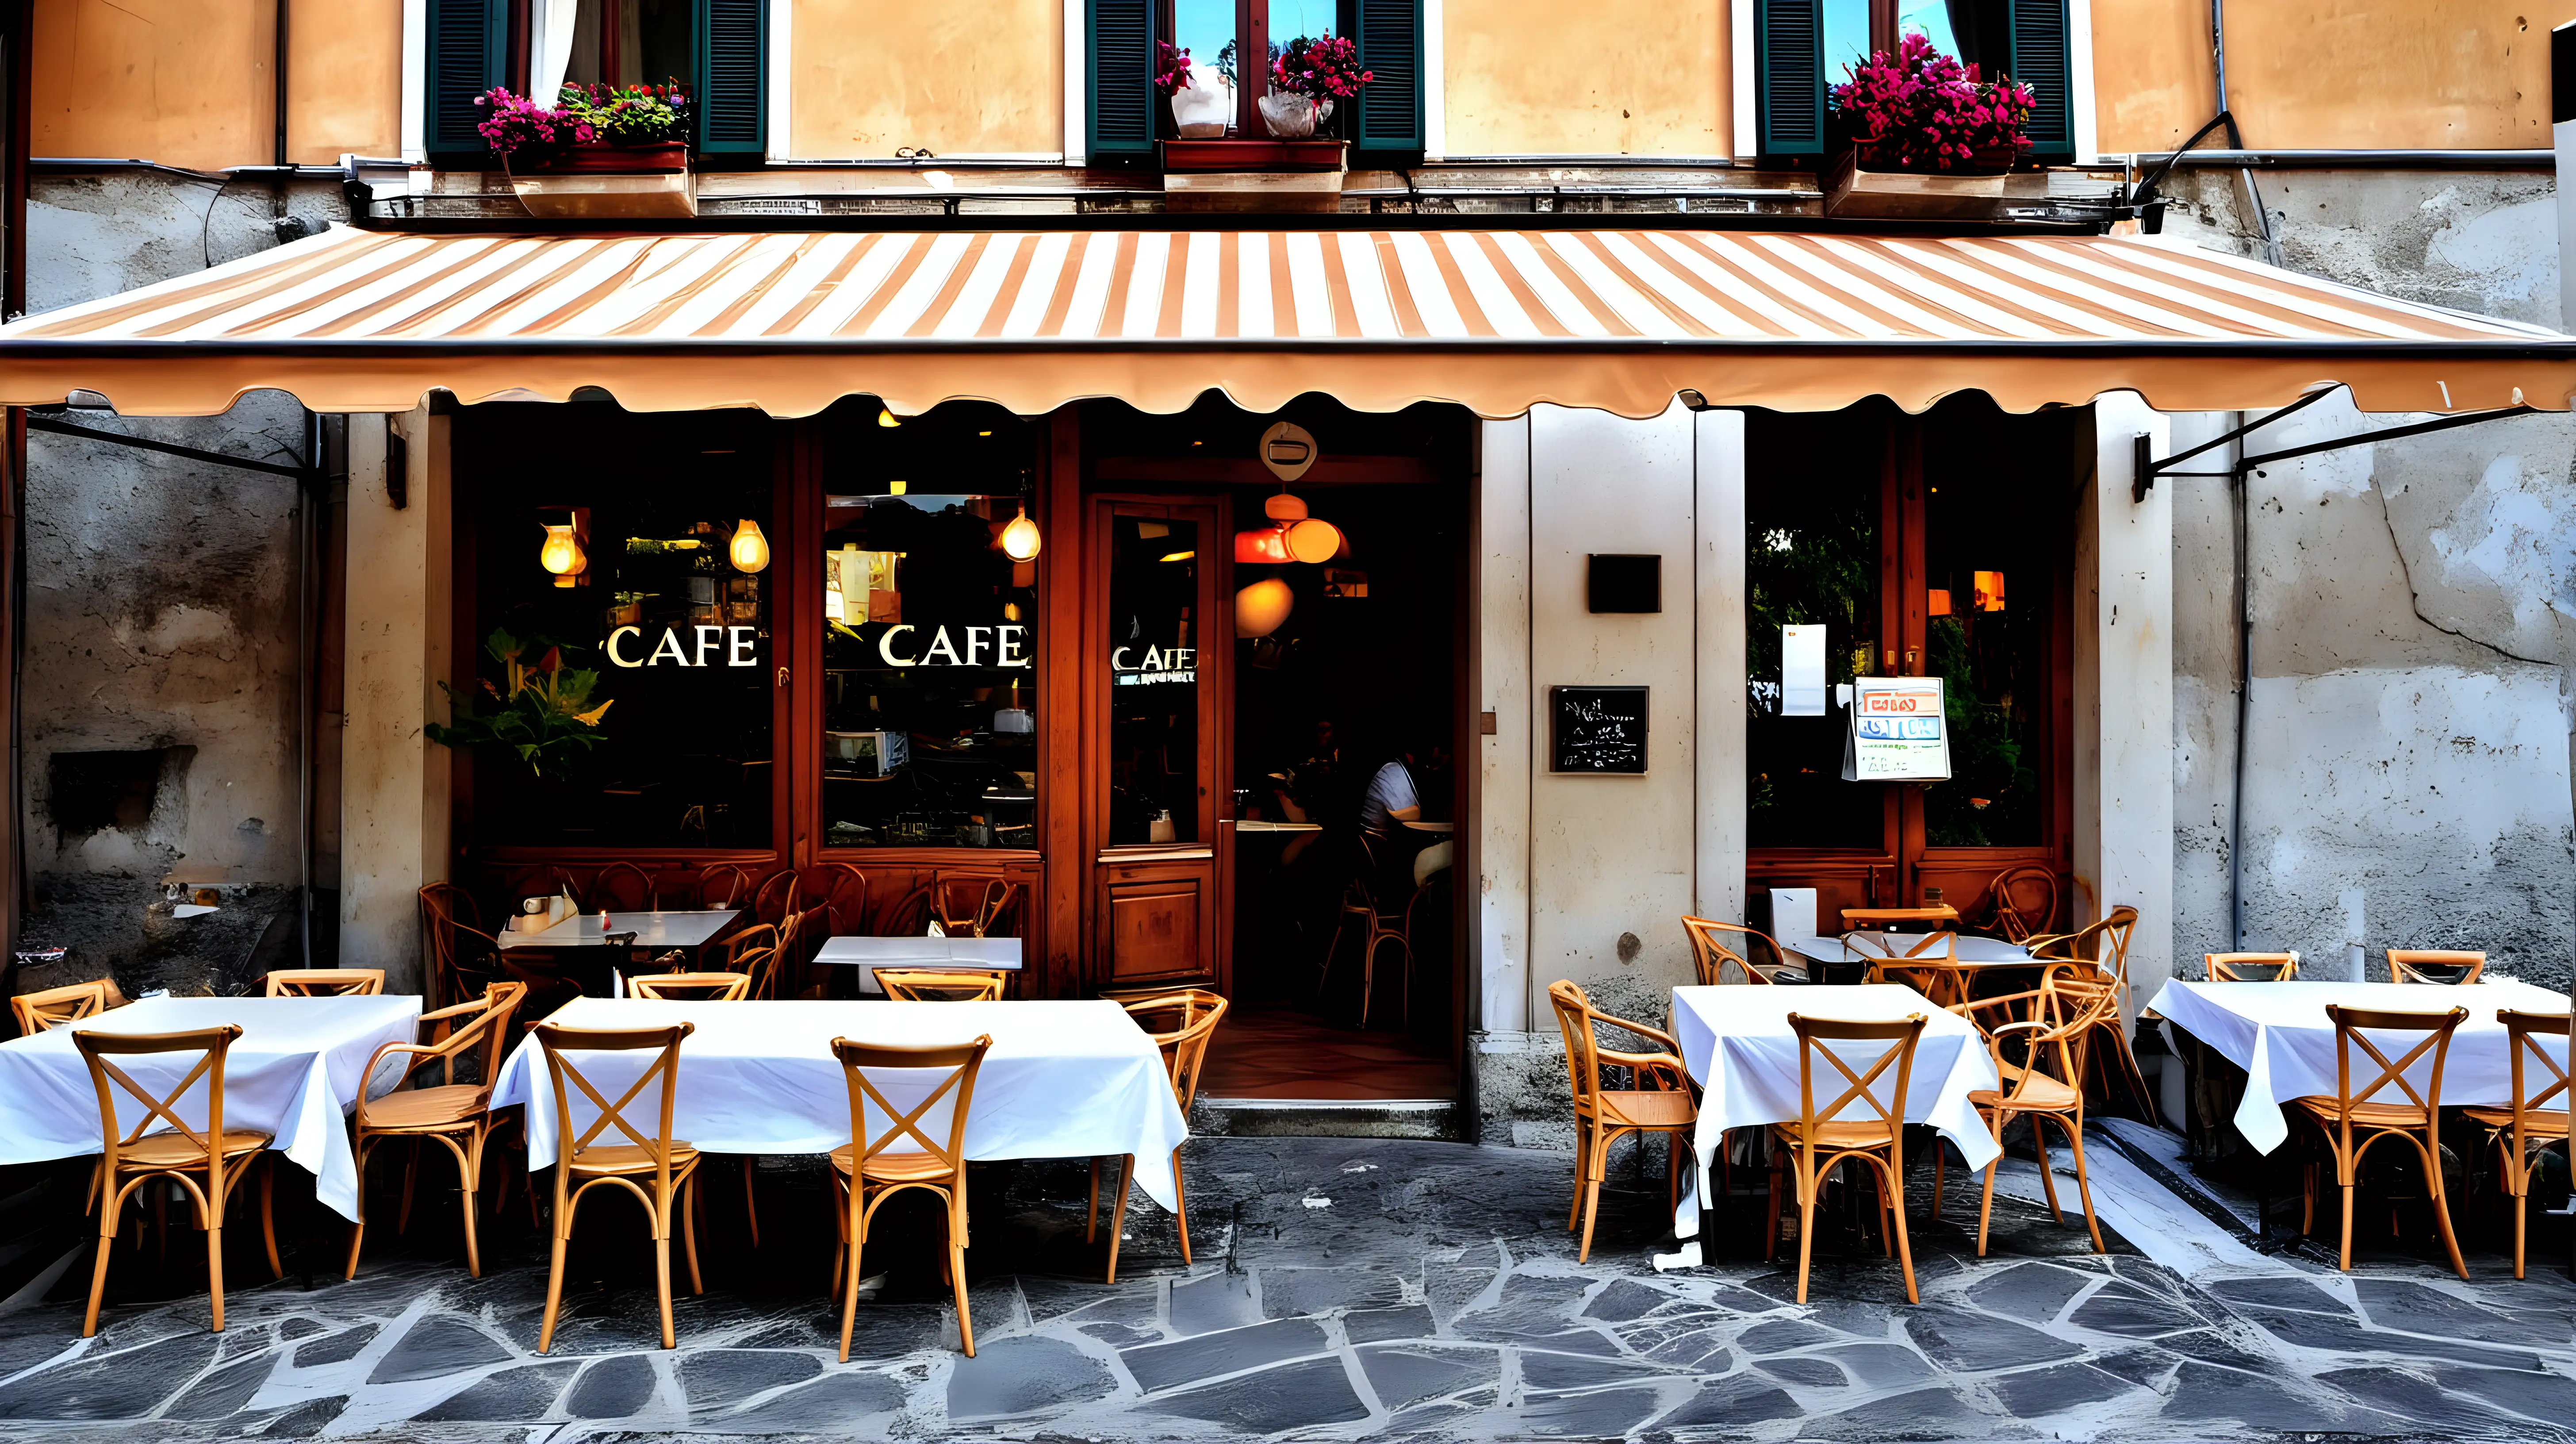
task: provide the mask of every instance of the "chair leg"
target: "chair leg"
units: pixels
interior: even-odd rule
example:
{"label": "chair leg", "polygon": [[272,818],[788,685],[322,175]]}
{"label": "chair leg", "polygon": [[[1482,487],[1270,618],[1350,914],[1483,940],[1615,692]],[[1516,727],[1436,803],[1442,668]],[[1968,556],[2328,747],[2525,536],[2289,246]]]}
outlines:
{"label": "chair leg", "polygon": [[749,1242],[754,1249],[760,1248],[760,1230],[754,1180],[756,1158],[750,1155],[743,1155],[741,1160]]}
{"label": "chair leg", "polygon": [[947,1258],[951,1275],[963,1352],[970,1359],[975,1353],[964,1268],[964,1248],[957,1234],[956,1220],[950,1220]]}
{"label": "chair leg", "polygon": [[2513,1253],[2515,1276],[2518,1281],[2524,1278],[2525,1258],[2527,1177],[2517,1163],[2508,1163],[2505,1181],[2508,1186],[2508,1201],[2513,1213]]}
{"label": "chair leg", "polygon": [[1185,1266],[1193,1263],[1187,1223],[1185,1185],[1180,1162],[1180,1149],[1176,1145],[1172,1157],[1172,1171],[1175,1193],[1175,1214]]}
{"label": "chair leg", "polygon": [[479,1128],[470,1134],[459,1158],[461,1221],[467,1256],[469,1277],[480,1277],[478,1226],[480,1191],[480,1167],[484,1136]]}
{"label": "chair leg", "polygon": [[847,1190],[847,1200],[842,1211],[841,1228],[848,1240],[846,1247],[848,1266],[843,1282],[843,1304],[839,1359],[848,1362],[859,1285],[867,1219],[863,1208],[864,1190],[854,1177]]}
{"label": "chair leg", "polygon": [[2355,1185],[2344,1181],[2341,1185],[2342,1211],[2342,1223],[2339,1262],[2339,1270],[2349,1273],[2351,1266],[2353,1212],[2355,1193]]}
{"label": "chair leg", "polygon": [[1571,1232],[1578,1228],[1582,1211],[1584,1190],[1589,1174],[1590,1127],[1586,1119],[1579,1113],[1575,1119],[1576,1143],[1573,1196],[1569,1211],[1567,1230]]}
{"label": "chair leg", "polygon": [[543,1354],[550,1351],[551,1336],[557,1322],[568,1242],[565,1227],[566,1220],[558,1220],[554,1231],[548,1287],[537,1352]]}
{"label": "chair leg", "polygon": [[354,1280],[362,1249],[365,1226],[365,1197],[366,1165],[370,1151],[368,1139],[360,1138],[355,1153],[356,1195],[358,1214],[351,1224],[345,1278]]}
{"label": "chair leg", "polygon": [[1114,1207],[1109,1223],[1109,1254],[1105,1282],[1114,1284],[1118,1254],[1123,1234],[1123,1221],[1134,1163],[1133,1155],[1124,1155],[1122,1160]]}
{"label": "chair leg", "polygon": [[[1891,1210],[1895,1237],[1896,1251],[1904,1277],[1909,1305],[1919,1303],[1919,1294],[1910,1255],[1910,1242],[1900,1193],[1898,1202]],[[1885,1190],[1896,1194],[1901,1184],[1892,1158],[1884,1174]]]}
{"label": "chair leg", "polygon": [[2029,1115],[2035,1153],[2038,1163],[2045,1195],[2053,1221],[2062,1224],[2063,1218],[2053,1181],[2053,1167],[2045,1142],[2042,1119],[2045,1115],[2034,1114]]}
{"label": "chair leg", "polygon": [[1983,1189],[1979,1213],[1977,1255],[1983,1258],[1986,1254],[1992,1201],[1995,1178],[2001,1161],[1999,1157],[1985,1167]]}
{"label": "chair leg", "polygon": [[[102,1216],[96,1241],[93,1279],[88,1298],[81,1337],[95,1337],[98,1317],[109,1270],[111,1248],[115,1240],[116,1231],[111,1217]],[[106,1198],[102,1197],[101,1208],[108,1207]],[[103,1188],[102,1195],[111,1191]]]}
{"label": "chair leg", "polygon": [[212,1319],[211,1324],[212,1332],[221,1333],[224,1325],[224,1305],[222,1267],[222,1230],[220,1213],[210,1207],[208,1211],[208,1226],[206,1231],[208,1280]]}
{"label": "chair leg", "polygon": [[[682,1212],[682,1231],[692,1296],[702,1296],[704,1292],[695,1239],[695,1209]],[[689,1194],[692,1204],[702,1199],[703,1191],[697,1187],[697,1177],[694,1172],[679,1185],[680,1190]]]}
{"label": "chair leg", "polygon": [[1362,963],[1362,992],[1360,1003],[1358,1025],[1360,1031],[1366,1031],[1370,1003],[1374,988],[1374,965],[1381,936],[1376,930],[1372,922],[1367,932]]}
{"label": "chair leg", "polygon": [[672,1349],[676,1347],[668,1222],[664,1220],[657,1229],[654,1241],[658,1300],[660,1312],[662,1347]]}
{"label": "chair leg", "polygon": [[2456,1237],[2450,1214],[2447,1192],[2441,1171],[2439,1147],[2437,1139],[2425,1159],[2429,1179],[2428,1194],[2438,1231],[2454,1271],[2465,1281],[2469,1276]]}
{"label": "chair leg", "polygon": [[1895,1211],[1894,1186],[1883,1173],[1873,1169],[1873,1185],[1877,1197],[1883,1256],[1893,1257],[1896,1251],[1890,1214]]}
{"label": "chair leg", "polygon": [[1801,1237],[1799,1241],[1799,1259],[1797,1279],[1796,1302],[1802,1305],[1806,1302],[1814,1229],[1813,1220],[1816,1193],[1822,1180],[1812,1175],[1810,1161],[1802,1157],[1797,1160]]}
{"label": "chair leg", "polygon": [[261,1158],[253,1162],[260,1172],[259,1207],[265,1252],[273,1279],[282,1278],[283,1272],[277,1241],[273,1210],[273,1185],[276,1165],[273,1160]]}

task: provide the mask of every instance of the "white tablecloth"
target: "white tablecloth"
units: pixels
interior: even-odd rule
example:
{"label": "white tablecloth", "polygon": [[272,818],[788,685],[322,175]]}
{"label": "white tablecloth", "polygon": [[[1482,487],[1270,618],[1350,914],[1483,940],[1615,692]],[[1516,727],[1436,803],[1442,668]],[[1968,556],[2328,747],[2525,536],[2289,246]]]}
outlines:
{"label": "white tablecloth", "polygon": [[[1982,1038],[1967,1021],[1936,1006],[1908,986],[1884,984],[1849,986],[1741,985],[1675,988],[1673,1026],[1687,1068],[1703,1090],[1694,1142],[1698,1188],[1685,1196],[1676,1218],[1676,1237],[1693,1240],[1698,1234],[1701,1198],[1711,1196],[1715,1152],[1729,1129],[1796,1120],[1801,1114],[1800,1045],[1786,1018],[1792,1011],[1811,1018],[1890,1022],[1920,1012],[1927,1022],[1916,1048],[1903,1109],[1906,1122],[1930,1124],[1957,1146],[1971,1167],[1981,1169],[1999,1153],[1991,1132],[1967,1099],[1970,1092],[1997,1087],[1997,1077]],[[1887,1044],[1852,1042],[1828,1045],[1862,1073]],[[1849,1083],[1827,1065],[1815,1080],[1818,1107],[1829,1104]],[[1887,1101],[1895,1085],[1893,1066],[1873,1085],[1873,1096]]]}
{"label": "white tablecloth", "polygon": [[[2269,1153],[2288,1138],[2284,1103],[2301,1096],[2334,1096],[2338,1087],[2336,1035],[2324,1008],[2331,1003],[2359,1009],[2441,1013],[2455,1006],[2469,1010],[2447,1049],[2441,1094],[2443,1106],[2512,1103],[2508,1034],[2495,1017],[2499,1009],[2562,1014],[2568,1011],[2568,995],[2519,981],[2501,980],[2461,986],[2313,981],[2212,983],[2176,980],[2165,983],[2148,1007],[2248,1072],[2248,1086],[2234,1119],[2241,1134],[2258,1152]],[[2393,1061],[2415,1045],[2417,1035],[2369,1035]],[[2356,1046],[2353,1061],[2355,1088],[2365,1087],[2381,1066]],[[2430,1078],[2430,1051],[2408,1070],[2408,1079],[2421,1089]],[[2564,1066],[2565,1039],[2544,1040]],[[2406,1101],[2390,1084],[2377,1101]]]}
{"label": "white tablecloth", "polygon": [[877,968],[949,970],[1016,971],[1022,968],[1022,940],[1010,937],[981,938],[945,936],[835,936],[825,940],[813,959],[816,964],[858,967],[858,992],[881,995],[883,990],[874,977]]}
{"label": "white tablecloth", "polygon": [[[564,1005],[550,1020],[574,1028],[647,1028],[688,1021],[697,1027],[682,1045],[673,1134],[706,1152],[754,1155],[824,1153],[853,1141],[847,1084],[829,1044],[836,1036],[877,1043],[915,1046],[993,1038],[975,1084],[966,1134],[966,1155],[977,1160],[1137,1156],[1137,1185],[1167,1210],[1179,1199],[1166,1164],[1188,1134],[1158,1048],[1117,1003],[1102,1000],[909,1003],[877,1001],[656,1001],[583,997]],[[527,1110],[530,1167],[551,1166],[558,1149],[552,1085],[533,1033],[504,1063],[495,1106],[538,1099]],[[612,1100],[639,1076],[654,1054],[575,1054],[586,1076]],[[629,1118],[649,1130],[657,1116],[658,1083],[627,1107]],[[569,1088],[577,1130],[596,1117],[576,1088]]]}
{"label": "white tablecloth", "polygon": [[634,932],[634,949],[700,948],[727,928],[741,912],[733,908],[573,915],[540,932],[525,933],[505,928],[497,935],[500,949],[601,947],[610,933]]}
{"label": "white tablecloth", "polygon": [[[1900,956],[1925,942],[1925,935],[1866,930],[1845,935],[1781,941],[1783,949],[1813,961],[1836,962],[1854,959],[1870,959],[1889,954]],[[1962,934],[1956,938],[1957,960],[1967,965],[2035,965],[2025,946],[2001,939]],[[1948,945],[1937,941],[1923,948],[1923,957],[1938,961],[1949,958]]]}
{"label": "white tablecloth", "polygon": [[[357,1216],[357,1178],[344,1115],[355,1105],[363,1068],[382,1043],[415,1041],[421,999],[410,995],[286,998],[147,998],[83,1021],[0,1044],[0,1164],[101,1153],[102,1130],[95,1086],[73,1039],[74,1032],[164,1033],[239,1024],[245,1030],[226,1053],[225,1126],[273,1133],[274,1147],[315,1176],[318,1199],[348,1218]],[[157,1095],[176,1085],[200,1054],[120,1055],[118,1065]],[[113,1085],[111,1093],[126,1130],[143,1115],[142,1103]],[[202,1127],[206,1086],[201,1080],[182,1101],[181,1116]],[[400,1073],[387,1068],[369,1093],[377,1096],[400,1080]]]}

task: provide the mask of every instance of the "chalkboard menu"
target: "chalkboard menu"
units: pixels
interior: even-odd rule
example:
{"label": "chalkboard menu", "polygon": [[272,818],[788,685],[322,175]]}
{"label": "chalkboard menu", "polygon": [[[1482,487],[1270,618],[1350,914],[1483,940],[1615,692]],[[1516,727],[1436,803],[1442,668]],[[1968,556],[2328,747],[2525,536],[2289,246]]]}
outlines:
{"label": "chalkboard menu", "polygon": [[1552,773],[1643,774],[1647,771],[1648,687],[1589,687],[1561,686],[1550,688]]}

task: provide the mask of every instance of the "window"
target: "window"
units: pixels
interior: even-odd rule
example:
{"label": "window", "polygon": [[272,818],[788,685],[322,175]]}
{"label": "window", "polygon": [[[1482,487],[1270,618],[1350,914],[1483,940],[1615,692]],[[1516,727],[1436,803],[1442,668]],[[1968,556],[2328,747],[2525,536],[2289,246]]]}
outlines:
{"label": "window", "polygon": [[1150,160],[1158,138],[1171,135],[1169,109],[1152,85],[1157,40],[1189,48],[1194,62],[1217,67],[1232,43],[1239,97],[1233,134],[1252,137],[1263,135],[1252,101],[1263,92],[1269,45],[1301,35],[1341,34],[1352,39],[1375,79],[1362,93],[1349,119],[1335,121],[1351,144],[1354,158],[1385,166],[1419,158],[1424,146],[1421,0],[1217,0],[1085,0],[1090,57],[1089,154],[1102,160]]}
{"label": "window", "polygon": [[1874,51],[1893,50],[1902,34],[1921,33],[1941,49],[1979,66],[1984,75],[2006,74],[2032,87],[2037,102],[2028,130],[2034,145],[2029,159],[2046,164],[2075,160],[2066,0],[1756,0],[1757,153],[1772,161],[1821,163],[1836,146],[1829,123],[1829,89],[1847,79],[1847,66]]}
{"label": "window", "polygon": [[479,168],[487,162],[475,99],[493,87],[542,88],[529,79],[539,71],[532,37],[545,20],[568,12],[572,27],[565,72],[567,80],[633,83],[680,79],[696,98],[698,134],[692,146],[701,161],[756,159],[766,152],[767,44],[770,5],[787,0],[579,0],[567,7],[540,0],[426,0],[424,42],[425,147],[432,164]]}

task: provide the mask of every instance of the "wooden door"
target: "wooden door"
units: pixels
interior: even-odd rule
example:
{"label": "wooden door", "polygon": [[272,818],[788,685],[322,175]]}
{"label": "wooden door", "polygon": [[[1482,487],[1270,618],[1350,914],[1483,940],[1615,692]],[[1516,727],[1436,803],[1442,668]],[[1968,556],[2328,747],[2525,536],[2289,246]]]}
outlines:
{"label": "wooden door", "polygon": [[1223,499],[1103,496],[1087,502],[1087,589],[1083,651],[1086,853],[1092,906],[1091,987],[1101,989],[1167,984],[1225,987],[1227,928],[1220,857],[1225,777],[1230,775],[1227,669],[1232,649],[1227,508]]}

